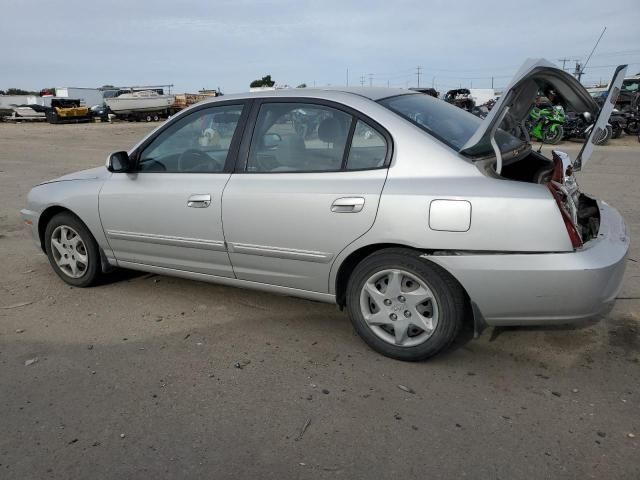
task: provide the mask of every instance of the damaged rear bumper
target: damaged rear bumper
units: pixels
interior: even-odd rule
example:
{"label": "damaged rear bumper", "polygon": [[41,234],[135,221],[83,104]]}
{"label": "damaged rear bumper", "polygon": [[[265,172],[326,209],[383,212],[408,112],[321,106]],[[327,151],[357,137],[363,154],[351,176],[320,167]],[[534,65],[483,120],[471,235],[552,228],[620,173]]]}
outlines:
{"label": "damaged rear bumper", "polygon": [[464,287],[486,323],[490,325],[536,325],[574,323],[589,320],[606,313],[611,309],[622,284],[630,242],[626,227],[620,214],[606,203],[599,201],[601,221],[598,237],[588,242],[581,248],[573,252],[554,253],[511,254],[505,253],[446,255],[436,255],[427,257],[449,271]]}

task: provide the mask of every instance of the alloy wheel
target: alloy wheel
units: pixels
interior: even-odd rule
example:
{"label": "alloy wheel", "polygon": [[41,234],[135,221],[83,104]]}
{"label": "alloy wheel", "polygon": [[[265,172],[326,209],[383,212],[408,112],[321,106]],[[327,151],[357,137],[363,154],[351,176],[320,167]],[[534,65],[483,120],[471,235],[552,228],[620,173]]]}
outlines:
{"label": "alloy wheel", "polygon": [[65,225],[59,225],[53,232],[51,236],[51,251],[56,264],[63,273],[71,278],[81,278],[85,273],[89,265],[89,260],[86,245],[75,229]]}

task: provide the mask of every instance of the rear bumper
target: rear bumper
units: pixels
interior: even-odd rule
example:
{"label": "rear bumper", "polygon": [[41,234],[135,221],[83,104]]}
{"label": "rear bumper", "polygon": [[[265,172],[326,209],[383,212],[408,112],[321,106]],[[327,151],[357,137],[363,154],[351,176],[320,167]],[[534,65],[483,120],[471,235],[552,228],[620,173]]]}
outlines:
{"label": "rear bumper", "polygon": [[488,325],[534,325],[572,323],[586,321],[608,312],[612,307],[622,285],[630,241],[624,221],[617,211],[603,202],[599,201],[601,220],[599,236],[574,252],[533,254],[468,254],[445,256],[428,256],[430,260],[440,265],[457,278],[478,308]]}

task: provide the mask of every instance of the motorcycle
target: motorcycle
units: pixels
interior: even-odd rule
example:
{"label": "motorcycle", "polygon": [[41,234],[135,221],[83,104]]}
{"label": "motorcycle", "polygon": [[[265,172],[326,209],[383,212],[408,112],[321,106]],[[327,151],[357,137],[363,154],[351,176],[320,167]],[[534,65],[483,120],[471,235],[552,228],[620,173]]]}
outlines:
{"label": "motorcycle", "polygon": [[[586,112],[581,113],[569,112],[566,116],[566,122],[564,128],[564,139],[577,138],[585,138],[589,136],[594,126],[594,121],[590,113]],[[605,145],[613,135],[613,130],[611,125],[607,124],[606,128],[593,140],[596,145]]]}
{"label": "motorcycle", "polygon": [[611,114],[609,119],[609,123],[612,128],[612,134],[611,138],[616,139],[621,137],[623,132],[627,127],[628,117],[629,119],[630,115],[626,113],[614,108]]}
{"label": "motorcycle", "polygon": [[564,110],[561,106],[557,105],[549,108],[532,107],[525,125],[530,137],[537,139],[544,143],[554,145],[559,143],[563,138],[565,134],[563,125],[564,125],[566,118]]}
{"label": "motorcycle", "polygon": [[625,129],[625,132],[630,135],[639,135],[640,139],[640,94],[636,94],[625,112],[628,114],[627,121],[627,125]]}

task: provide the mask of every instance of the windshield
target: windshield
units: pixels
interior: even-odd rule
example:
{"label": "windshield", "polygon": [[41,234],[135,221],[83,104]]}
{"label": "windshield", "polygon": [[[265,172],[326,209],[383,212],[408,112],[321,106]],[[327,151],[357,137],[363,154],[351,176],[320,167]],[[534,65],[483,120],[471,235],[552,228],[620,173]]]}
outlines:
{"label": "windshield", "polygon": [[[426,95],[418,94],[409,94],[387,98],[379,101],[380,104],[388,108],[421,128],[441,141],[458,151],[463,147],[482,123],[481,119],[459,108],[445,102]],[[510,151],[522,145],[523,141],[500,129],[496,133],[495,138],[500,148],[503,153]],[[494,153],[490,144],[486,142],[475,146],[470,154],[474,156],[482,156]]]}
{"label": "windshield", "polygon": [[638,92],[640,88],[640,79],[636,78],[637,79],[630,79],[624,80],[623,84],[622,85],[622,89],[623,91],[632,92]]}

